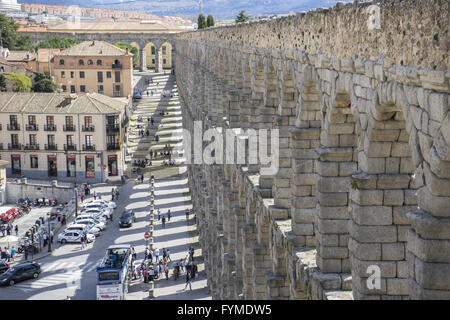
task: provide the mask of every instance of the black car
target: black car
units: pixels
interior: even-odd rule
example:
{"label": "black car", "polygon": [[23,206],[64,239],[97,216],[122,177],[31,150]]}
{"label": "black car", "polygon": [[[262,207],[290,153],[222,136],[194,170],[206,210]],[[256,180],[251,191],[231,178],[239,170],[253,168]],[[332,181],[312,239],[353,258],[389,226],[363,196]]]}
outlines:
{"label": "black car", "polygon": [[35,262],[26,262],[10,268],[7,271],[0,275],[0,285],[5,285],[3,286],[9,285],[11,286],[18,282],[28,279],[37,278],[41,272],[41,269],[39,264]]}
{"label": "black car", "polygon": [[136,220],[134,212],[130,211],[126,212],[123,212],[119,218],[119,227],[131,227],[133,222],[137,221]]}
{"label": "black car", "polygon": [[0,274],[4,273],[5,272],[9,269],[10,265],[6,262],[2,260],[0,260]]}

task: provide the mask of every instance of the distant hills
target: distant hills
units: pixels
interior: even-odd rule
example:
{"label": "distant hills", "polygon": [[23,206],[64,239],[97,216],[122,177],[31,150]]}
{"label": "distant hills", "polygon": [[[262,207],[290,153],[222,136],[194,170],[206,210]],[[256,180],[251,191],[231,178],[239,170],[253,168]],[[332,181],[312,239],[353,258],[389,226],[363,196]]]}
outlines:
{"label": "distant hills", "polygon": [[[20,3],[34,3],[52,5],[60,5],[64,6],[77,5],[81,7],[99,8],[106,9],[130,11],[136,11],[154,14],[160,16],[171,16],[196,17],[199,12],[199,7],[198,0],[19,0]],[[292,12],[305,11],[319,7],[329,7],[334,5],[339,0],[203,0],[203,14],[212,14],[216,19],[232,19],[242,10],[246,10],[248,14],[280,14]]]}

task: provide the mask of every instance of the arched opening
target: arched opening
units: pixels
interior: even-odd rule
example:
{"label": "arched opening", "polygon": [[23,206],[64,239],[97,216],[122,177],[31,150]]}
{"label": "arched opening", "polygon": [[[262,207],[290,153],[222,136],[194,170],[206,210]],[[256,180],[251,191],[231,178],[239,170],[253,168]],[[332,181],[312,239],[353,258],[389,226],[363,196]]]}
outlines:
{"label": "arched opening", "polygon": [[172,53],[173,48],[171,44],[169,42],[165,42],[161,45],[162,63],[163,69],[172,69],[173,64],[172,60],[173,52]]}
{"label": "arched opening", "polygon": [[146,65],[148,69],[155,69],[156,63],[156,49],[155,45],[151,42],[150,42],[145,45],[144,50],[146,57],[146,61],[147,65]]}

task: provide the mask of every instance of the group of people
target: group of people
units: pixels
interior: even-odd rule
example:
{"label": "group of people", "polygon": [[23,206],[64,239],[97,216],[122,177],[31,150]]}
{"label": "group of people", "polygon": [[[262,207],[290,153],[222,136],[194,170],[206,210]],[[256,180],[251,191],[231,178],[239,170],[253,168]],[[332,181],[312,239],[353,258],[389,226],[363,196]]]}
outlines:
{"label": "group of people", "polygon": [[11,262],[11,259],[13,262],[17,251],[16,250],[14,246],[11,247],[13,248],[5,247],[3,250],[0,246],[0,257],[1,259],[6,261],[7,262]]}
{"label": "group of people", "polygon": [[3,223],[2,225],[1,223],[0,230],[2,234],[2,237],[4,237],[8,235],[12,235],[13,231],[14,231],[16,236],[18,236],[18,227],[16,224],[15,228],[12,223]]}
{"label": "group of people", "polygon": [[133,160],[133,165],[136,166],[143,168],[145,168],[147,166],[152,166],[152,163],[150,159],[145,158],[144,160]]}
{"label": "group of people", "polygon": [[[162,227],[165,228],[165,225],[166,219],[165,215],[161,215],[161,212],[159,208],[157,210],[157,216],[156,214],[157,221],[161,221],[162,223]],[[167,212],[167,219],[169,222],[172,215],[170,208]]]}
{"label": "group of people", "polygon": [[112,201],[117,200],[119,200],[119,197],[120,193],[117,187],[114,188],[114,186],[111,191]]}

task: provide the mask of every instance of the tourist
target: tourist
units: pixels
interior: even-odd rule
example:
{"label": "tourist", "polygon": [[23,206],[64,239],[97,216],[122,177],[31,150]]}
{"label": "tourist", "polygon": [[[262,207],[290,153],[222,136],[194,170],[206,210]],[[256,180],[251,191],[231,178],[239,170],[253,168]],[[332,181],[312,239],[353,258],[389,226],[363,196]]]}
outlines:
{"label": "tourist", "polygon": [[119,199],[119,194],[120,196],[119,190],[116,186],[115,191],[115,196],[117,197],[115,197],[118,202]]}
{"label": "tourist", "polygon": [[189,212],[190,214],[189,209],[188,207],[186,210],[186,214],[185,212],[186,216],[186,220],[190,219],[189,218]]}
{"label": "tourist", "polygon": [[83,203],[85,196],[84,194],[81,194],[80,199],[81,197],[81,202]]}
{"label": "tourist", "polygon": [[97,196],[96,192],[95,190],[93,194],[94,200],[96,200]]}
{"label": "tourist", "polygon": [[5,255],[7,262],[10,262],[11,254],[8,247],[6,247],[5,250]]}
{"label": "tourist", "polygon": [[171,216],[171,212],[169,208],[167,215],[168,215],[168,221],[170,221]]}
{"label": "tourist", "polygon": [[19,233],[18,225],[16,225],[15,228],[15,233],[18,238],[18,231]]}
{"label": "tourist", "polygon": [[187,287],[189,284],[190,290],[192,290],[191,281],[191,277],[190,273],[186,273],[186,284],[184,289],[185,291]]}
{"label": "tourist", "polygon": [[167,252],[167,259],[171,261],[172,261],[170,257],[170,249],[167,249],[166,254]]}
{"label": "tourist", "polygon": [[6,229],[4,224],[2,224],[1,227],[2,237],[6,236],[5,235]]}
{"label": "tourist", "polygon": [[14,258],[16,254],[16,250],[14,246],[11,248],[11,250],[10,255],[11,253],[11,258],[14,262]]}
{"label": "tourist", "polygon": [[159,222],[161,215],[160,214],[160,210],[158,207],[157,212],[157,219]]}
{"label": "tourist", "polygon": [[165,265],[164,268],[164,272],[166,276],[166,280],[169,280],[169,269],[167,265]]}
{"label": "tourist", "polygon": [[166,259],[167,255],[167,253],[166,248],[163,248],[163,259]]}
{"label": "tourist", "polygon": [[112,197],[111,201],[114,201],[115,193],[115,191],[114,186],[111,191],[111,195]]}
{"label": "tourist", "polygon": [[155,261],[157,264],[158,262],[160,251],[157,247],[154,251]]}
{"label": "tourist", "polygon": [[162,218],[162,224],[163,228],[165,228],[165,224],[166,220],[164,215]]}
{"label": "tourist", "polygon": [[86,236],[82,235],[80,241],[81,245],[81,249],[82,251],[85,247],[84,239],[86,239],[84,237]]}

